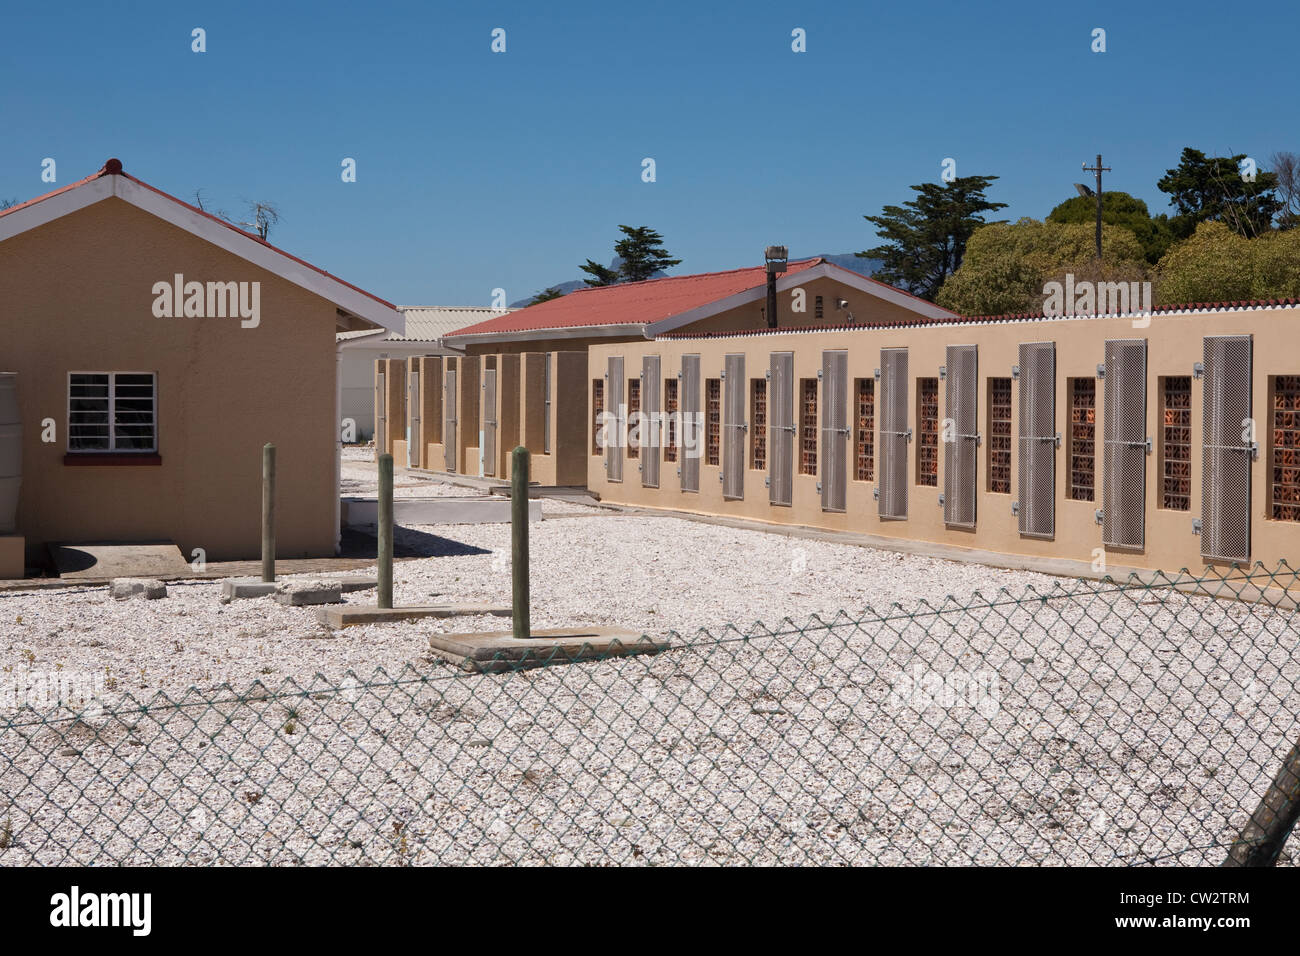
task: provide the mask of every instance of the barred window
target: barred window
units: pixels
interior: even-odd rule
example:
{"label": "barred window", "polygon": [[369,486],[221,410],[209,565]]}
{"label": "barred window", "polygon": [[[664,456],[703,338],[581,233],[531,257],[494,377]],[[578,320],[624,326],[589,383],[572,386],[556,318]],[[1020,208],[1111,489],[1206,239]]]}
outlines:
{"label": "barred window", "polygon": [[855,459],[855,479],[861,481],[874,481],[874,433],[875,417],[874,394],[874,380],[865,378],[855,379],[855,402],[856,424]]}
{"label": "barred window", "polygon": [[824,312],[823,297],[819,295],[815,297],[814,307],[815,311],[815,318],[820,319],[824,318]]}
{"label": "barred window", "polygon": [[675,377],[664,379],[666,437],[663,453],[665,461],[677,461],[677,430],[678,426],[677,415],[679,409],[678,396],[678,381]]}
{"label": "barred window", "polygon": [[750,423],[751,445],[751,467],[758,470],[766,469],[767,435],[767,398],[766,379],[751,379],[751,406]]}
{"label": "barred window", "polygon": [[720,415],[721,393],[720,379],[712,378],[706,380],[706,463],[710,465],[718,465],[720,461]]}
{"label": "barred window", "polygon": [[1271,474],[1270,491],[1272,520],[1300,521],[1300,374],[1274,377],[1271,416]]}
{"label": "barred window", "polygon": [[938,457],[938,379],[933,377],[922,377],[917,379],[917,414],[918,428],[917,459],[917,485],[937,487]]}
{"label": "barred window", "polygon": [[1069,378],[1070,425],[1069,442],[1070,476],[1069,498],[1073,500],[1094,501],[1096,438],[1096,383],[1094,378]]}
{"label": "barred window", "polygon": [[1007,377],[989,377],[989,445],[988,449],[989,491],[993,493],[1011,494],[1011,482],[1012,430],[1011,426],[1012,398],[1011,379]]}
{"label": "barred window", "polygon": [[640,379],[635,377],[628,380],[628,404],[627,408],[629,427],[636,422],[637,426],[637,442],[629,441],[626,451],[626,456],[631,459],[639,458],[639,444],[643,441],[648,430],[648,423],[639,423],[640,399]]}
{"label": "barred window", "polygon": [[154,373],[73,373],[69,375],[68,408],[68,451],[73,452],[153,452],[157,451],[156,412],[156,377]]}
{"label": "barred window", "polygon": [[800,474],[809,475],[817,475],[817,379],[800,379]]}
{"label": "barred window", "polygon": [[1162,420],[1160,442],[1160,461],[1162,488],[1162,508],[1184,511],[1190,510],[1191,428],[1191,380],[1189,376],[1167,376],[1160,379],[1162,410]]}
{"label": "barred window", "polygon": [[604,383],[602,379],[592,379],[592,455],[600,455],[604,449],[601,440],[601,421],[604,408]]}

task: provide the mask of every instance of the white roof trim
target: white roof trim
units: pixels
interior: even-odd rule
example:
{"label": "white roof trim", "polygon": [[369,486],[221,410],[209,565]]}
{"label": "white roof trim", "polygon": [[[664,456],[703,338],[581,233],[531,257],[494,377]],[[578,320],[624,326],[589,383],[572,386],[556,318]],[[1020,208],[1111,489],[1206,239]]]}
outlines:
{"label": "white roof trim", "polygon": [[636,336],[649,338],[649,327],[643,323],[591,326],[573,326],[550,329],[537,329],[443,336],[443,344],[459,349],[469,345],[490,343],[502,341],[530,341],[554,339],[573,339],[591,337]]}
{"label": "white roof trim", "polygon": [[[933,320],[953,319],[957,316],[950,311],[831,263],[824,263],[793,273],[784,274],[777,281],[777,292],[785,292],[820,278],[829,278]],[[646,328],[647,338],[652,338],[743,305],[762,300],[766,297],[766,285],[764,284],[650,324]]]}
{"label": "white roof trim", "polygon": [[400,312],[245,235],[192,209],[178,201],[137,184],[124,175],[107,174],[0,218],[0,242],[114,196],[323,298],[345,311],[378,328],[405,333],[405,318]]}

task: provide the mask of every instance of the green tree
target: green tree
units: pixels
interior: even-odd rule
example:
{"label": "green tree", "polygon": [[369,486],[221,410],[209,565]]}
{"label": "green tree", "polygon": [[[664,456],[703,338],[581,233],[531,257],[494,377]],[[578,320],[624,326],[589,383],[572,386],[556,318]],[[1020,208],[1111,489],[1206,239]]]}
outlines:
{"label": "green tree", "polygon": [[1191,238],[1172,247],[1160,263],[1156,292],[1157,302],[1164,305],[1209,302],[1300,297],[1300,230],[1275,231],[1253,239],[1239,235],[1222,222],[1211,221],[1200,224]]}
{"label": "green tree", "polygon": [[[1166,214],[1152,218],[1144,201],[1125,192],[1107,191],[1102,194],[1102,224],[1121,226],[1132,232],[1142,246],[1146,261],[1154,266],[1175,240]],[[1095,224],[1096,210],[1096,197],[1075,196],[1056,206],[1047,217],[1050,222]]]}
{"label": "green tree", "polygon": [[1203,152],[1188,147],[1183,149],[1178,167],[1168,170],[1157,184],[1160,190],[1169,194],[1178,214],[1170,220],[1175,237],[1182,238],[1190,237],[1202,221],[1222,221],[1241,236],[1261,236],[1270,230],[1274,216],[1284,208],[1274,193],[1278,183],[1276,174],[1258,169],[1251,182],[1242,176],[1240,165],[1247,155],[1239,154],[1229,157],[1207,157]]}
{"label": "green tree", "polygon": [[663,246],[663,238],[661,234],[647,226],[633,227],[626,225],[619,225],[623,238],[617,241],[614,246],[617,268],[608,268],[590,259],[580,268],[591,277],[583,281],[589,286],[604,286],[622,282],[638,282],[651,278],[657,274],[681,263],[682,259],[674,258]]}
{"label": "green tree", "polygon": [[961,267],[968,241],[975,230],[987,223],[981,213],[1004,208],[1007,204],[987,201],[985,191],[997,176],[967,176],[942,184],[928,183],[910,186],[918,195],[901,206],[886,205],[879,216],[863,216],[877,226],[877,234],[885,244],[857,253],[859,257],[879,259],[882,265],[874,277],[932,301],[946,280]]}
{"label": "green tree", "polygon": [[529,305],[534,305],[561,297],[565,294],[556,287],[551,287],[536,294],[529,303]]}
{"label": "green tree", "polygon": [[1142,246],[1128,229],[1103,223],[1101,264],[1095,259],[1095,227],[1091,225],[1037,220],[1026,218],[1013,223],[991,223],[976,230],[967,244],[963,266],[944,283],[935,301],[941,306],[966,315],[998,315],[1012,313],[1040,313],[1044,307],[1046,282],[1062,280],[1065,273],[1072,273],[1077,281],[1129,281],[1147,278],[1147,267]]}

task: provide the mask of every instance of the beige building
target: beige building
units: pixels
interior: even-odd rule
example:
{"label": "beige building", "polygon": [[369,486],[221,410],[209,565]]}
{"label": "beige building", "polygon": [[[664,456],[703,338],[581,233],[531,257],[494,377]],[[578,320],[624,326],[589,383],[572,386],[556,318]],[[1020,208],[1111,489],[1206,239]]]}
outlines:
{"label": "beige building", "polygon": [[[444,336],[444,345],[464,350],[464,356],[444,359],[443,391],[454,389],[455,404],[444,397],[441,432],[430,443],[439,447],[424,456],[425,467],[471,475],[508,478],[510,451],[518,444],[530,449],[532,480],[544,485],[581,486],[587,483],[588,411],[588,353],[607,343],[639,343],[673,332],[718,333],[767,328],[767,270],[762,266],[713,273],[672,277],[579,290],[546,302],[471,325]],[[776,280],[779,325],[800,328],[850,322],[886,325],[956,317],[948,311],[822,259],[795,260]],[[393,383],[407,372],[390,364],[377,370],[376,389],[382,373],[389,412],[389,450],[404,438],[406,424],[399,406],[403,392]],[[408,393],[404,407],[414,407]]]}
{"label": "beige building", "polygon": [[23,436],[16,534],[6,539],[9,558],[0,577],[22,576],[22,561],[12,562],[17,539],[29,563],[39,563],[48,542],[169,540],[189,558],[199,549],[209,560],[253,558],[260,550],[261,448],[268,441],[278,447],[277,545],[281,557],[333,555],[339,533],[338,460],[340,414],[335,337],[339,331],[403,328],[395,307],[125,173],[114,159],[95,175],[0,213],[0,318],[3,370],[15,372]]}
{"label": "beige building", "polygon": [[954,319],[881,327],[808,330],[676,332],[646,342],[599,345],[590,348],[588,484],[604,501],[854,532],[963,549],[1175,571],[1215,564],[1300,560],[1300,304],[1271,304],[1165,309],[1153,315],[1044,319]]}

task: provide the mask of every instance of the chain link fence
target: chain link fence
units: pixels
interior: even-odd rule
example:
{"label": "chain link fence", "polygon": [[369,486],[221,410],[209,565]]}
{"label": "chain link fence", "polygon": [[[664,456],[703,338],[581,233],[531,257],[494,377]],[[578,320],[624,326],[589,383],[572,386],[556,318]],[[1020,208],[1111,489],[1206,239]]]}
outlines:
{"label": "chain link fence", "polygon": [[501,673],[473,673],[433,658],[398,674],[203,690],[0,714],[0,865],[217,864],[1104,864],[1219,864],[1242,833],[1300,733],[1300,656],[1296,572],[1284,567],[1127,581],[1083,581],[909,608],[671,637],[671,650],[575,663],[541,657]]}

